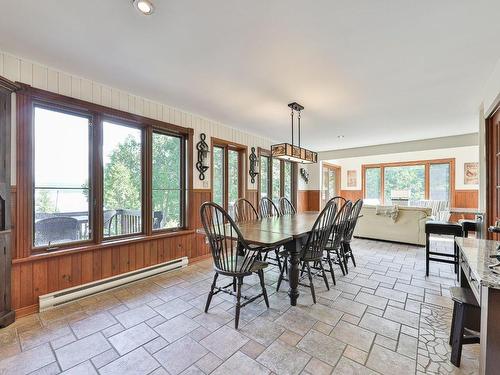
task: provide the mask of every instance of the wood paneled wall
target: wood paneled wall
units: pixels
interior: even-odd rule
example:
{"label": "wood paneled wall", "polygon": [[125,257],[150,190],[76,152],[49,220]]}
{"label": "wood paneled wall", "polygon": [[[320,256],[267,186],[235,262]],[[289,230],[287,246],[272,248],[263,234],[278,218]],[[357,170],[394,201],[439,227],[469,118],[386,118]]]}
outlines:
{"label": "wood paneled wall", "polygon": [[[12,269],[12,303],[18,317],[37,311],[38,307],[38,297],[44,294],[98,280],[157,264],[184,256],[189,257],[191,262],[209,256],[209,249],[205,242],[205,236],[195,233],[195,229],[201,227],[201,221],[199,217],[199,207],[203,202],[211,200],[211,190],[194,190],[192,194],[189,209],[192,221],[190,230],[164,235],[127,240],[127,243],[122,245],[118,242],[96,246],[88,246],[83,248],[26,257],[23,251],[18,251],[14,240],[15,252]],[[16,190],[12,189],[12,202],[16,203]],[[16,225],[14,216],[13,225]]]}
{"label": "wood paneled wall", "polygon": [[[454,195],[454,207],[463,208],[478,208],[479,201],[478,194],[478,190],[455,190]],[[475,215],[465,215],[453,214],[450,218],[451,221],[456,221],[463,218],[468,219],[473,219]]]}
{"label": "wood paneled wall", "polygon": [[341,191],[340,195],[347,200],[350,200],[354,202],[359,199],[363,199],[363,195],[362,190],[341,190]]}
{"label": "wood paneled wall", "polygon": [[298,212],[311,211],[318,211],[320,208],[320,190],[299,190],[297,194],[297,208]]}

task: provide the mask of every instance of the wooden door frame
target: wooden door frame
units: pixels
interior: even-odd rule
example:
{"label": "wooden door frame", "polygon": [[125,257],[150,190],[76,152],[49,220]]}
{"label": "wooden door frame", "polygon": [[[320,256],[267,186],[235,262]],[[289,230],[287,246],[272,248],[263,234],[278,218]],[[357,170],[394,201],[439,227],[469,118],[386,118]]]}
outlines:
{"label": "wooden door frame", "polygon": [[[495,109],[485,120],[485,131],[486,165],[486,216],[485,220],[486,227],[494,225],[496,220],[499,219],[496,214],[499,202],[498,201],[496,191],[499,187],[495,181],[498,181],[499,173],[496,159],[498,155],[496,151],[498,149],[500,124],[500,103]],[[498,240],[500,235],[487,232],[487,238]]]}
{"label": "wooden door frame", "polygon": [[[341,178],[342,180],[341,174],[342,170],[340,165],[335,164],[323,161],[321,165],[321,182],[323,183],[323,170],[324,168],[335,171],[337,179],[336,178],[335,188],[338,196],[342,195],[341,194]],[[323,206],[322,194],[323,192],[323,184],[320,185],[320,205]]]}

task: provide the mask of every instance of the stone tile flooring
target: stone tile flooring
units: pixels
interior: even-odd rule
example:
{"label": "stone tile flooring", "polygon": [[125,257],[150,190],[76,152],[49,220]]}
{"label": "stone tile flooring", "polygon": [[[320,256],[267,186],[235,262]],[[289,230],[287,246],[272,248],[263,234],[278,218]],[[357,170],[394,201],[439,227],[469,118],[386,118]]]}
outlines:
{"label": "stone tile flooring", "polygon": [[[243,307],[239,331],[234,330],[234,310],[233,297],[219,294],[214,297],[208,315],[203,310],[213,273],[210,261],[200,262],[179,271],[161,275],[75,302],[59,308],[27,317],[0,331],[0,374],[205,374],[383,374],[475,374],[478,370],[479,345],[464,346],[462,365],[459,370],[449,363],[450,348],[447,343],[452,307],[448,289],[456,283],[450,264],[431,263],[431,277],[425,278],[425,250],[420,247],[356,239],[353,245],[358,265],[345,276],[337,269],[337,285],[328,292],[320,278],[316,282],[318,303],[313,305],[309,290],[302,288],[298,306],[290,307],[285,285],[279,293],[275,291],[278,274],[272,266],[265,272],[271,307],[267,310],[263,301]],[[257,277],[245,278],[245,294],[260,290]],[[445,238],[435,238],[432,246],[450,250],[453,242]]]}

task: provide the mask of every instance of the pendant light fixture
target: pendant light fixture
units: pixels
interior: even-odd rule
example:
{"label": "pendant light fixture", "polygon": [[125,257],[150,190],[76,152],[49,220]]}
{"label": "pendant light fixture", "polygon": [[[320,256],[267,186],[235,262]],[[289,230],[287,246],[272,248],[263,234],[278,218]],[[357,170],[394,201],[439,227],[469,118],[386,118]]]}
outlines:
{"label": "pendant light fixture", "polygon": [[[284,160],[307,164],[317,163],[317,153],[301,147],[301,111],[305,108],[296,102],[294,102],[287,105],[291,110],[291,114],[292,134],[291,143],[283,143],[272,145],[271,148],[272,157]],[[297,113],[298,123],[298,146],[294,145],[294,114]]]}

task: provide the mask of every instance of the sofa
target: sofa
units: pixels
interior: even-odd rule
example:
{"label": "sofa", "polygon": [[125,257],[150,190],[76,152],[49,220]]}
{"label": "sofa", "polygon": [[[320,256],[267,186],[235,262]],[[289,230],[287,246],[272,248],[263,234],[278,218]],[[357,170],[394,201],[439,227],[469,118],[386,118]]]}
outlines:
{"label": "sofa", "polygon": [[427,207],[417,207],[397,206],[397,217],[395,218],[380,213],[379,207],[372,205],[366,205],[362,207],[361,216],[358,220],[353,236],[364,238],[398,242],[425,246],[426,240],[425,227],[425,223],[432,218],[432,209]]}

